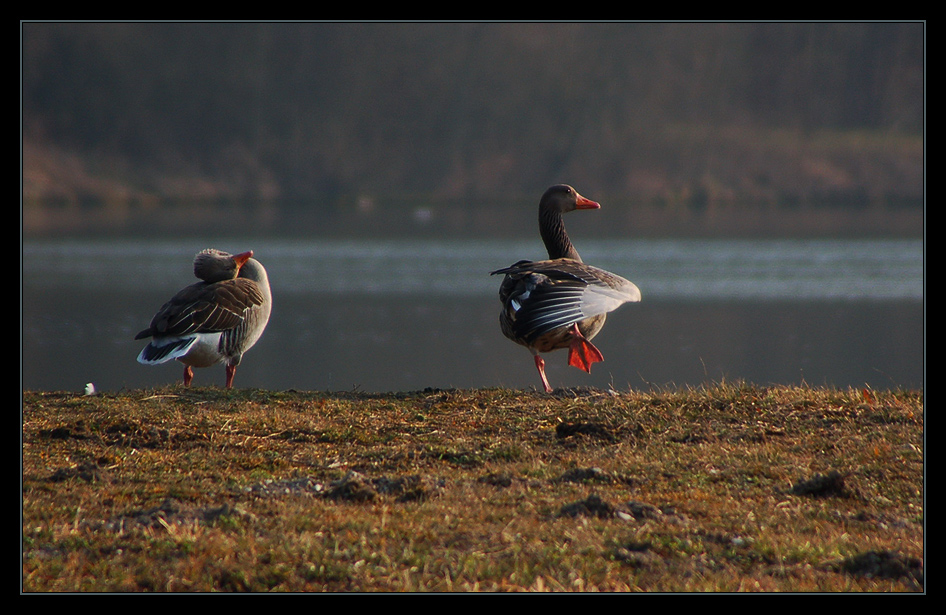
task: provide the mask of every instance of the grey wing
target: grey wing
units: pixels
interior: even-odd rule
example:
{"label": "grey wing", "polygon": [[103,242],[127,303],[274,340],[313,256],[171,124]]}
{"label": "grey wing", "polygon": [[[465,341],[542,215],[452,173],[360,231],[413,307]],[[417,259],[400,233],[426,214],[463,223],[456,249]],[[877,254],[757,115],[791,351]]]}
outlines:
{"label": "grey wing", "polygon": [[509,273],[506,278],[500,292],[514,336],[530,343],[545,333],[560,327],[566,327],[591,317],[610,312],[626,302],[640,300],[640,293],[636,286],[627,281],[615,287],[593,276],[577,277],[570,275],[559,275],[556,279],[544,273]]}
{"label": "grey wing", "polygon": [[[565,285],[569,289],[561,288],[559,294],[568,295],[569,300],[559,297],[565,303],[575,303],[578,290],[570,285],[577,285],[586,289],[580,295],[581,310],[585,317],[591,316],[612,311],[625,302],[637,302],[641,300],[640,290],[635,284],[622,277],[602,269],[569,259],[557,259],[542,261],[520,261],[509,267],[492,272],[492,274],[505,274],[506,278],[501,288],[501,299],[506,303],[506,297],[512,288],[531,291],[542,286]],[[510,280],[516,280],[517,284],[513,286]]]}
{"label": "grey wing", "polygon": [[247,310],[263,303],[263,296],[256,282],[245,279],[234,279],[211,284],[197,283],[182,290],[163,306],[155,316],[149,328],[139,333],[135,339],[139,339],[155,335],[168,336],[177,336],[195,333],[224,331],[235,328],[243,322]]}
{"label": "grey wing", "polygon": [[517,336],[530,343],[547,332],[585,319],[582,307],[582,297],[587,287],[582,282],[565,282],[541,284],[534,287],[526,296],[512,297],[510,300],[515,311],[513,330]]}

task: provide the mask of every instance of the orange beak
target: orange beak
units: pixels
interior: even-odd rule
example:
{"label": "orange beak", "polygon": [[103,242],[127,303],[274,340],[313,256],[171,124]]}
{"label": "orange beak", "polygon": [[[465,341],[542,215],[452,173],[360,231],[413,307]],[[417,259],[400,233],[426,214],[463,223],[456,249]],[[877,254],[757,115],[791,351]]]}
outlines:
{"label": "orange beak", "polygon": [[238,254],[233,256],[233,260],[236,262],[238,270],[244,265],[246,261],[250,259],[253,255],[253,250]]}
{"label": "orange beak", "polygon": [[578,194],[576,202],[576,209],[596,209],[600,208],[600,204],[596,202],[586,198]]}

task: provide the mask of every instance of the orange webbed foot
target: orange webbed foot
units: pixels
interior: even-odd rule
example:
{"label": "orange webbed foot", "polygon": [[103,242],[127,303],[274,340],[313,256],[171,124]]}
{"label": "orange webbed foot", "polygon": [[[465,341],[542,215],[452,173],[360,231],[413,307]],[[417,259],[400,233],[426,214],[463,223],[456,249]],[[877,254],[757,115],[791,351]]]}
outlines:
{"label": "orange webbed foot", "polygon": [[582,336],[578,329],[577,324],[572,326],[572,339],[569,347],[568,364],[572,366],[583,370],[590,373],[592,364],[596,362],[602,362],[604,359],[602,353],[589,341]]}

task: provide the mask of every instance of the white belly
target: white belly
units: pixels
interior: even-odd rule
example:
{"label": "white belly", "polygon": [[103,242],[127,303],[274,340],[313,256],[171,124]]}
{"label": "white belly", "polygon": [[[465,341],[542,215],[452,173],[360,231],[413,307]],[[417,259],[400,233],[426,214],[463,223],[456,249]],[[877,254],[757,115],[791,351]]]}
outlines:
{"label": "white belly", "polygon": [[177,357],[177,360],[189,366],[201,368],[211,366],[221,362],[226,359],[219,351],[219,345],[221,333],[206,333],[197,335],[197,341],[184,356]]}

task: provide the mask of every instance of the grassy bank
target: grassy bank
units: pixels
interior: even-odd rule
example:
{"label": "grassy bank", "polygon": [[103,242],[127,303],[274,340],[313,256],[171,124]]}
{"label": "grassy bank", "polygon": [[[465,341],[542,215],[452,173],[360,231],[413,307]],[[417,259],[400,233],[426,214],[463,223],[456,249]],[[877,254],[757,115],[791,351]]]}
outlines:
{"label": "grassy bank", "polygon": [[168,388],[92,396],[23,392],[23,591],[66,591],[194,592],[223,591],[443,592],[448,591],[923,591],[923,395],[916,391],[871,391],[719,384],[697,389],[618,393],[594,390],[561,390],[548,394],[500,389],[425,391],[386,394]]}

